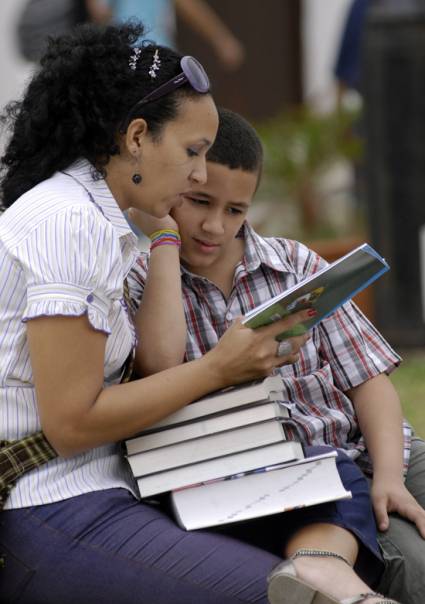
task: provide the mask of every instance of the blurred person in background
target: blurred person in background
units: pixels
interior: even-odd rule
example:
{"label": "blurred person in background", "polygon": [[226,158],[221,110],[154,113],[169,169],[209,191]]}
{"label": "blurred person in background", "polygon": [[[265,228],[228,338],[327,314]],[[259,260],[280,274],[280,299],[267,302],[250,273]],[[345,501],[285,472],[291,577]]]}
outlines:
{"label": "blurred person in background", "polygon": [[361,72],[361,55],[362,37],[366,16],[366,12],[370,4],[370,0],[353,0],[349,8],[343,28],[340,44],[337,53],[334,70],[337,86],[337,103],[340,107],[346,92],[352,90],[360,92]]}
{"label": "blurred person in background", "polygon": [[77,25],[88,21],[99,24],[106,24],[111,18],[111,9],[105,4],[96,0],[27,0],[19,18],[16,29],[17,44],[20,54],[28,61],[37,63],[45,52],[49,36],[58,36],[68,33]]}
{"label": "blurred person in background", "polygon": [[175,36],[176,32],[176,14],[180,17],[187,25],[200,35],[211,48],[223,68],[230,70],[237,70],[244,61],[245,51],[242,44],[218,15],[205,0],[93,0],[94,2],[109,7],[113,14],[113,19],[119,23],[134,18],[141,19],[146,25],[146,37],[160,44],[172,47],[176,46]]}
{"label": "blurred person in background", "polygon": [[363,37],[368,17],[368,11],[376,8],[384,13],[398,15],[409,12],[413,9],[424,8],[425,4],[423,0],[388,0],[352,0],[347,12],[343,27],[339,46],[337,50],[334,68],[334,74],[337,84],[337,102],[338,106],[342,103],[346,93],[352,91],[362,94],[362,55]]}

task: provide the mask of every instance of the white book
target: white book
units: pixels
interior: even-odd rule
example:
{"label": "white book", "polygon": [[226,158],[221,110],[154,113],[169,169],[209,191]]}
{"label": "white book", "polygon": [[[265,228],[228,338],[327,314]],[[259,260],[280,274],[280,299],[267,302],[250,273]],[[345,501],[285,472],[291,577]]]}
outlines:
{"label": "white book", "polygon": [[215,458],[281,441],[286,439],[284,428],[279,420],[273,419],[263,422],[257,423],[210,435],[135,454],[128,457],[133,474],[137,478],[144,475],[190,464],[209,459]]}
{"label": "white book", "polygon": [[276,401],[264,403],[249,407],[245,407],[236,411],[218,415],[206,416],[206,419],[200,418],[195,421],[160,431],[142,435],[126,441],[127,454],[130,455],[187,440],[203,437],[207,435],[272,419],[283,419],[289,417],[289,412],[286,406],[282,402]]}
{"label": "white book", "polygon": [[387,263],[370,245],[364,243],[339,259],[323,268],[304,280],[253,309],[244,316],[243,323],[252,328],[263,326],[303,309],[314,308],[318,313],[313,317],[280,334],[276,339],[282,339],[306,332],[319,322],[328,316],[348,300],[361,291],[390,269]]}
{"label": "white book", "polygon": [[223,480],[173,491],[171,497],[174,513],[178,524],[187,530],[198,529],[231,523],[288,511],[293,509],[351,497],[351,492],[346,490],[343,485],[336,467],[336,451],[302,460],[282,467],[249,474],[230,480]]}
{"label": "white book", "polygon": [[246,383],[219,391],[196,401],[169,415],[141,433],[147,433],[169,426],[186,422],[191,421],[197,418],[229,411],[242,406],[273,400],[284,401],[282,390],[283,390],[283,384],[281,376],[270,376],[260,381]]}
{"label": "white book", "polygon": [[230,476],[242,472],[250,471],[261,467],[290,462],[304,458],[302,443],[294,441],[284,441],[269,445],[209,460],[140,477],[137,482],[141,496],[148,497],[202,482]]}

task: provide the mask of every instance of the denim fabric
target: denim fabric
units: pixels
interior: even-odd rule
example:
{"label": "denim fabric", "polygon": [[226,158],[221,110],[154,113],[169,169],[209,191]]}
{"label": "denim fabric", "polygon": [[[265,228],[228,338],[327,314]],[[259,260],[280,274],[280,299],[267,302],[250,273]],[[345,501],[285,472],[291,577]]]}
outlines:
{"label": "denim fabric", "polygon": [[[404,604],[424,604],[425,600],[425,540],[421,537],[416,528],[410,521],[393,514],[390,518],[390,528],[385,532],[379,532],[378,537],[385,563],[385,570],[377,589]],[[418,438],[413,438],[412,443],[410,462],[406,480],[406,487],[417,500],[425,510],[425,442]]]}
{"label": "denim fabric", "polygon": [[[288,529],[314,522],[331,522],[344,527],[358,535],[362,543],[362,557],[367,554],[369,568],[373,567],[375,574],[381,571],[381,563],[378,558],[376,537],[366,481],[357,467],[344,453],[338,455],[338,466],[344,485],[353,492],[353,500],[326,504],[271,517],[267,520],[278,537],[276,554],[256,544],[259,531],[252,531],[256,524],[238,526],[247,539],[237,539],[232,536],[232,526],[227,530],[186,532],[178,527],[161,507],[138,502],[125,489],[110,489],[78,496],[56,503],[28,508],[4,511],[1,516],[0,537],[0,552],[5,554],[6,565],[0,572],[0,601],[4,604],[15,602],[22,604],[174,604],[267,604],[266,576],[281,560]],[[307,453],[312,454],[323,451],[323,447],[312,447]]]}

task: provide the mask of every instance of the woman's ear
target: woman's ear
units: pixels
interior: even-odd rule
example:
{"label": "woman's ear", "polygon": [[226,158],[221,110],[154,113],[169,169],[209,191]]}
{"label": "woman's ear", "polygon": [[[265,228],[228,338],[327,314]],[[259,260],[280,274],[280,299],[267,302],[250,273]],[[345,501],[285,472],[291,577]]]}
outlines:
{"label": "woman's ear", "polygon": [[138,118],[131,121],[127,129],[125,136],[125,143],[127,148],[131,155],[136,155],[140,152],[148,132],[148,126],[146,121],[142,118]]}

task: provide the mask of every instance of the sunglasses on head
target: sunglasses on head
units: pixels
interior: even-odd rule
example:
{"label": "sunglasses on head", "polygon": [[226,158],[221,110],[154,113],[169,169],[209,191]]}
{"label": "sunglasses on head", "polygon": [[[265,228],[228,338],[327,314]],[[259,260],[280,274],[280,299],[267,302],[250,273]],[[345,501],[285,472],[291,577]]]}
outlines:
{"label": "sunglasses on head", "polygon": [[124,134],[130,122],[133,115],[144,105],[158,99],[175,90],[186,83],[190,84],[194,90],[200,93],[207,93],[210,88],[210,84],[209,79],[202,65],[192,56],[185,56],[181,58],[180,64],[182,71],[178,74],[152,91],[133,105],[126,117],[120,130]]}

